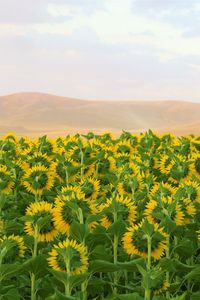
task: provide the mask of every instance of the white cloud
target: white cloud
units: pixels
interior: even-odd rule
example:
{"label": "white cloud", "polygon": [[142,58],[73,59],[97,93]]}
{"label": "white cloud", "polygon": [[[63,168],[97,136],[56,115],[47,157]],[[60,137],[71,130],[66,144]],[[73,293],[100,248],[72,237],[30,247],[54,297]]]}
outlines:
{"label": "white cloud", "polygon": [[[102,43],[117,45],[123,45],[140,46],[147,51],[150,51],[162,61],[167,61],[174,58],[186,55],[200,55],[200,37],[188,37],[184,34],[188,28],[176,27],[169,23],[152,18],[152,16],[142,16],[134,13],[134,1],[130,0],[105,0],[105,9],[96,11],[96,12],[89,16],[84,14],[83,10],[81,10],[81,6],[67,5],[66,4],[60,5],[53,3],[48,5],[47,9],[49,14],[58,18],[57,22],[38,23],[29,25],[3,24],[0,25],[0,35],[27,35],[31,36],[32,33],[44,34],[61,35],[67,36],[73,34],[76,30],[84,27],[88,28],[95,33]],[[64,16],[71,18],[63,22],[59,18]],[[198,9],[200,6],[196,5],[193,9]]]}
{"label": "white cloud", "polygon": [[48,4],[47,10],[50,15],[54,17],[59,17],[63,16],[70,17],[74,17],[79,14],[81,13],[81,11],[80,7],[76,7],[72,5],[68,4],[58,4],[50,3],[52,4]]}

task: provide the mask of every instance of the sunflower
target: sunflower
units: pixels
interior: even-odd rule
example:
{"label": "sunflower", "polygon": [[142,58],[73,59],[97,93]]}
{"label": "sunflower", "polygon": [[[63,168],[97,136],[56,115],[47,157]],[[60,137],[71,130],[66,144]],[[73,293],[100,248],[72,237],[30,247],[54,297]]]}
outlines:
{"label": "sunflower", "polygon": [[4,140],[9,140],[15,143],[17,143],[18,139],[16,135],[10,132],[8,133],[1,138]]}
{"label": "sunflower", "polygon": [[84,194],[78,186],[74,186],[76,187],[63,187],[60,194],[59,194],[55,200],[55,207],[53,213],[53,220],[56,228],[59,232],[69,234],[70,225],[73,220],[74,213],[73,212],[71,208],[71,203],[73,202],[78,203],[78,206],[84,206],[85,202],[86,202]]}
{"label": "sunflower", "polygon": [[0,193],[4,193],[6,194],[11,192],[14,186],[14,181],[13,181],[14,179],[12,174],[8,169],[6,166],[2,165],[0,165]]}
{"label": "sunflower", "polygon": [[165,293],[169,288],[170,286],[169,282],[163,277],[165,276],[160,276],[160,282],[159,282],[157,287],[155,288],[157,289],[153,289],[154,296],[155,295],[157,295]]}
{"label": "sunflower", "polygon": [[26,188],[27,190],[35,195],[43,195],[41,194],[45,191],[43,190],[49,190],[53,187],[54,183],[54,171],[49,169],[42,165],[35,165],[26,172],[22,180],[23,180],[22,183]]}
{"label": "sunflower", "polygon": [[112,223],[114,220],[114,212],[116,212],[117,216],[117,217],[121,216],[123,220],[127,220],[129,224],[130,225],[131,225],[135,222],[137,214],[137,210],[136,206],[130,198],[117,195],[115,198],[108,199],[105,203],[100,205],[99,208],[99,212],[105,213],[105,214],[101,220],[101,225],[107,229]]}
{"label": "sunflower", "polygon": [[[12,260],[16,258],[17,256],[22,257],[24,257],[25,252],[26,248],[23,238],[17,235],[11,234],[13,235],[7,236],[9,237],[5,236],[4,235],[1,239],[0,237],[0,248],[4,248],[5,246],[5,250],[8,249],[10,250],[6,251],[5,251],[6,254],[5,259],[8,260]],[[10,242],[13,242],[12,247],[10,247],[6,244]],[[4,253],[4,252],[3,250],[2,253]]]}
{"label": "sunflower", "polygon": [[40,229],[38,225],[38,240],[41,241],[51,241],[55,238],[58,233],[58,232],[54,226],[53,221],[53,211],[54,213],[53,205],[49,203],[44,201],[40,201],[40,202],[31,203],[26,210],[26,214],[27,216],[31,216],[33,217],[32,221],[29,221],[25,222],[25,226],[24,229],[27,234],[33,236],[34,238],[35,234],[36,226],[41,219],[45,217],[45,223]]}
{"label": "sunflower", "polygon": [[176,184],[180,182],[181,178],[183,180],[189,180],[191,176],[190,163],[187,159],[187,158],[181,155],[176,155],[176,157],[175,158],[171,160],[171,162],[168,167],[169,173],[169,180],[174,183]]}
{"label": "sunflower", "polygon": [[134,194],[135,192],[143,189],[143,185],[142,176],[139,174],[135,175],[125,175],[123,179],[125,180],[119,182],[117,185],[117,190],[120,195],[125,195],[130,196]]}
{"label": "sunflower", "polygon": [[16,152],[20,157],[24,157],[26,160],[26,156],[31,154],[30,153],[32,152],[33,148],[33,142],[27,137],[23,138],[21,138],[17,144],[16,148]]}
{"label": "sunflower", "polygon": [[163,154],[160,159],[158,164],[158,168],[162,174],[169,175],[170,170],[170,166],[171,158],[170,159],[169,155],[165,154]]}
{"label": "sunflower", "polygon": [[30,155],[27,157],[27,161],[30,167],[30,168],[36,165],[41,165],[47,168],[51,168],[52,158],[45,153],[39,152],[37,152],[32,155]]}
{"label": "sunflower", "polygon": [[88,199],[95,200],[97,198],[100,188],[100,181],[96,179],[93,177],[87,177],[89,178],[84,178],[80,183],[80,187],[82,192],[85,194],[85,198]]}
{"label": "sunflower", "polygon": [[167,183],[159,182],[161,183],[156,182],[151,189],[150,193],[149,194],[149,198],[152,199],[159,199],[163,197],[169,197],[174,195],[176,191],[176,188],[172,187],[173,186],[168,183]]}
{"label": "sunflower", "polygon": [[115,152],[118,154],[130,154],[128,155],[132,156],[135,150],[134,149],[132,145],[130,140],[122,140],[118,142],[115,146]]}
{"label": "sunflower", "polygon": [[184,213],[180,202],[175,201],[172,197],[163,197],[158,201],[151,199],[146,205],[144,213],[144,218],[145,216],[150,224],[159,223],[165,220],[166,216],[170,217],[176,224],[177,225],[183,225],[184,223],[185,214]]}
{"label": "sunflower", "polygon": [[[126,252],[130,255],[137,255],[142,257],[147,258],[148,254],[147,238],[146,234],[144,230],[144,218],[141,223],[132,226],[128,228],[128,230],[124,235],[122,239],[123,245]],[[166,239],[168,235],[165,233],[163,228],[161,227],[156,223],[154,224],[153,225],[153,232],[151,238],[151,255],[155,260],[159,260],[164,254],[166,249],[167,249],[167,244]]]}
{"label": "sunflower", "polygon": [[74,240],[72,240],[66,239],[65,241],[61,242],[58,243],[58,245],[54,245],[53,248],[49,254],[48,263],[51,268],[57,271],[66,272],[71,275],[75,275],[83,273],[87,271],[88,267],[88,259],[86,247],[82,243],[78,243]]}
{"label": "sunflower", "polygon": [[198,181],[190,180],[185,180],[181,182],[178,189],[177,190],[176,195],[180,198],[190,199],[191,201],[198,202],[200,203],[200,183],[196,182]]}
{"label": "sunflower", "polygon": [[104,157],[98,160],[96,170],[98,174],[107,174],[107,172],[116,170],[116,162],[114,158],[110,156],[106,153]]}

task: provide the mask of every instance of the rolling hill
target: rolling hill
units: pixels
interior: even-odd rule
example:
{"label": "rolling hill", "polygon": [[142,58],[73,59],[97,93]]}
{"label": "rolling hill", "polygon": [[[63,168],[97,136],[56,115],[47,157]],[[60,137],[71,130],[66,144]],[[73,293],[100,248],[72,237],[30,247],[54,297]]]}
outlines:
{"label": "rolling hill", "polygon": [[15,94],[0,97],[0,136],[9,131],[14,132],[19,135],[29,135],[34,136],[46,134],[50,136],[63,135],[77,132],[84,133],[90,131],[94,131],[98,133],[106,131],[111,131],[117,135],[122,129],[134,132],[140,132],[150,129],[161,132],[171,132],[180,135],[193,133],[195,134],[200,133],[200,104],[196,103],[180,101],[92,101],[69,98],[40,93],[17,93]]}

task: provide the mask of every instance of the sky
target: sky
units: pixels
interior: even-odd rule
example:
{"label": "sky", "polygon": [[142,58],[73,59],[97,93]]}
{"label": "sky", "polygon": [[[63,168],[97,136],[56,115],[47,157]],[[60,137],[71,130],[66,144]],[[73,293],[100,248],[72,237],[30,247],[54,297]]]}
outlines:
{"label": "sky", "polygon": [[194,0],[39,0],[0,0],[0,95],[24,91],[43,92],[59,95],[84,99],[115,100],[183,100],[200,102],[200,0]]}

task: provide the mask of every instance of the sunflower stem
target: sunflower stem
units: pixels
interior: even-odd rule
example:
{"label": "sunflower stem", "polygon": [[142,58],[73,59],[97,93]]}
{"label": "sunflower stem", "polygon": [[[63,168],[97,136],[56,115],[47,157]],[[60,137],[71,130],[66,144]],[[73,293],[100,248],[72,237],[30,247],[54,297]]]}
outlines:
{"label": "sunflower stem", "polygon": [[[81,285],[81,289],[83,298],[81,299],[86,300],[87,300],[87,283],[85,280]],[[78,208],[79,216],[79,220],[80,224],[84,224],[84,221],[83,212],[81,208]],[[84,246],[86,246],[85,243],[85,239],[84,237],[83,242],[82,240]]]}
{"label": "sunflower stem", "polygon": [[[36,300],[36,281],[35,274],[33,273],[31,273],[31,300]],[[38,239],[38,228],[37,224],[36,224],[34,232],[34,246],[33,250],[32,257],[35,258],[37,257],[37,253]]]}
{"label": "sunflower stem", "polygon": [[[114,264],[117,264],[118,256],[117,257],[118,247],[118,237],[115,233],[114,235],[113,251],[113,260]],[[117,294],[117,286],[118,276],[118,272],[114,272],[114,294]],[[113,213],[114,219],[114,224],[117,220],[117,212],[115,212]]]}
{"label": "sunflower stem", "polygon": [[[65,264],[66,262],[66,269],[68,277],[70,277],[71,273],[70,268],[71,268],[70,263],[70,258],[68,254],[67,253]],[[71,296],[71,292],[69,278],[65,284],[65,295],[67,296]]]}
{"label": "sunflower stem", "polygon": [[[170,235],[168,235],[167,240],[166,256],[167,259],[171,258],[170,257]],[[170,275],[168,270],[166,273],[166,281],[168,285],[170,280]],[[167,291],[166,294],[166,298],[169,299],[170,297],[169,291]]]}
{"label": "sunflower stem", "polygon": [[[147,235],[147,242],[148,250],[147,265],[147,271],[149,272],[151,269],[151,236],[149,235]],[[151,298],[151,291],[148,285],[145,290],[145,300],[150,300]]]}
{"label": "sunflower stem", "polygon": [[83,156],[83,152],[82,149],[80,153],[81,155],[81,179],[82,181],[84,171],[83,164],[84,154]]}

